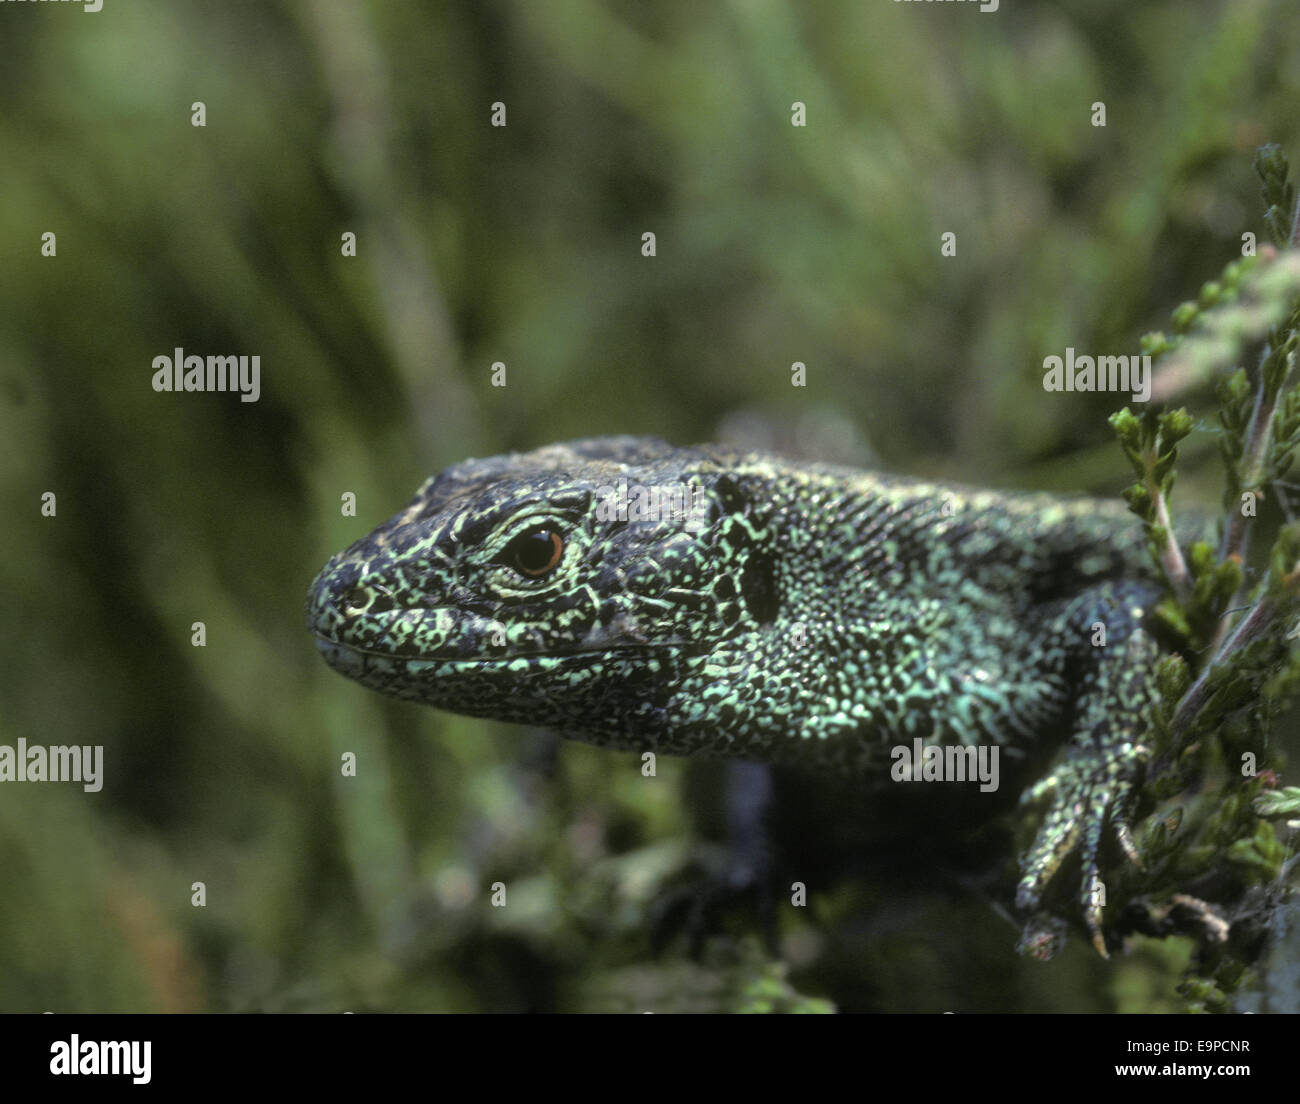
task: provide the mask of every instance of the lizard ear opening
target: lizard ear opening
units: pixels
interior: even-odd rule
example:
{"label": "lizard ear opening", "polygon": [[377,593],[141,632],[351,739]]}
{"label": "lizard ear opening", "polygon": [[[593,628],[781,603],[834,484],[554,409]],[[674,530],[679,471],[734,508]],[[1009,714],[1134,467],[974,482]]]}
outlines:
{"label": "lizard ear opening", "polygon": [[[753,529],[746,524],[743,531],[739,526],[731,527],[723,525],[730,531],[722,540],[733,543],[733,554],[745,554],[739,584],[740,596],[751,618],[761,626],[768,626],[777,619],[779,603],[774,560],[770,551],[763,543],[752,541]],[[722,519],[746,517],[757,520],[755,506],[747,492],[749,488],[732,474],[723,474],[714,482],[713,491]]]}
{"label": "lizard ear opening", "polygon": [[748,502],[737,479],[729,474],[723,474],[714,482],[713,490],[723,515],[736,515],[746,512]]}
{"label": "lizard ear opening", "polygon": [[768,626],[776,620],[778,609],[778,598],[773,560],[767,553],[755,551],[749,555],[743,568],[740,587],[742,599],[751,616],[762,626]]}

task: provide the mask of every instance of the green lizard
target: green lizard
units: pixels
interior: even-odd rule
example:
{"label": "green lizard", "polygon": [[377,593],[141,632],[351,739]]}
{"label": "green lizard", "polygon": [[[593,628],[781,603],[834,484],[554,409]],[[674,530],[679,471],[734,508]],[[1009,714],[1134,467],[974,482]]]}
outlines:
{"label": "green lizard", "polygon": [[1128,824],[1144,757],[1158,647],[1143,621],[1161,593],[1138,523],[1120,502],[975,490],[708,446],[679,448],[653,438],[606,436],[455,465],[425,483],[409,506],[326,564],[310,590],[308,617],[320,651],[333,669],[375,690],[467,715],[552,727],[565,736],[612,747],[792,764],[858,776],[864,801],[892,782],[893,747],[913,745],[987,745],[1016,760],[1060,748],[1055,767],[1025,795],[1050,802],[1036,839],[1023,858],[1015,904],[1029,917],[1069,855],[1081,859],[1080,905],[1094,944],[1103,955],[1098,856],[1108,828],[1136,861]]}

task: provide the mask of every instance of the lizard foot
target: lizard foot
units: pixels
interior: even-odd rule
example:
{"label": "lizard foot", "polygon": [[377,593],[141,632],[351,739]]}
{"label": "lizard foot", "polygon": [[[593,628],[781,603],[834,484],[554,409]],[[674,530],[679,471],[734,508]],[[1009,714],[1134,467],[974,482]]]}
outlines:
{"label": "lizard foot", "polygon": [[[1081,865],[1081,878],[1078,902],[1093,946],[1103,958],[1108,956],[1101,924],[1105,893],[1099,866],[1099,852],[1107,827],[1113,825],[1120,847],[1134,864],[1142,866],[1127,821],[1135,792],[1133,779],[1147,752],[1141,745],[1127,744],[1102,758],[1074,749],[1060,766],[1023,796],[1023,805],[1050,798],[1049,810],[1030,849],[1021,859],[1022,876],[1017,888],[1016,907],[1026,915],[1038,910],[1050,882],[1071,855],[1078,853]],[[1030,919],[1021,946],[1041,957],[1049,956],[1057,942],[1034,937],[1048,929],[1041,914]]]}

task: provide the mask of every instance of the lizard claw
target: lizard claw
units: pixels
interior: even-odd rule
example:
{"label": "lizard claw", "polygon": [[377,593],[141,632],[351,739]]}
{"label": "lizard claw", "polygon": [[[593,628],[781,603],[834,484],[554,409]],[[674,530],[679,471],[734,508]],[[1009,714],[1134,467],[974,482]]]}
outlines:
{"label": "lizard claw", "polygon": [[1131,830],[1127,823],[1121,820],[1115,823],[1117,839],[1126,857],[1139,870],[1146,870]]}

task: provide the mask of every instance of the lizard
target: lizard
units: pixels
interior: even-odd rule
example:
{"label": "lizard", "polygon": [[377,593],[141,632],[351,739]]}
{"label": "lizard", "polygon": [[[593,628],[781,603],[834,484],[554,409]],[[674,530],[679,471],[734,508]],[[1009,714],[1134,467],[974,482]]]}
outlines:
{"label": "lizard", "polygon": [[[714,446],[676,447],[654,437],[610,435],[459,463],[428,479],[405,508],[325,564],[308,592],[307,619],[322,657],[334,670],[376,691],[464,715],[553,728],[564,736],[607,747],[791,765],[851,778],[865,801],[892,783],[893,749],[900,746],[995,747],[1013,759],[1055,755],[1051,768],[1021,798],[1047,807],[1032,843],[1021,856],[1014,904],[1023,917],[1043,919],[1043,898],[1071,855],[1080,860],[1079,907],[1092,943],[1105,957],[1098,855],[1109,832],[1137,863],[1130,823],[1148,751],[1156,665],[1163,654],[1149,621],[1165,587],[1149,557],[1142,525],[1119,500],[986,490]],[[1027,918],[1023,947],[1044,930]]]}

